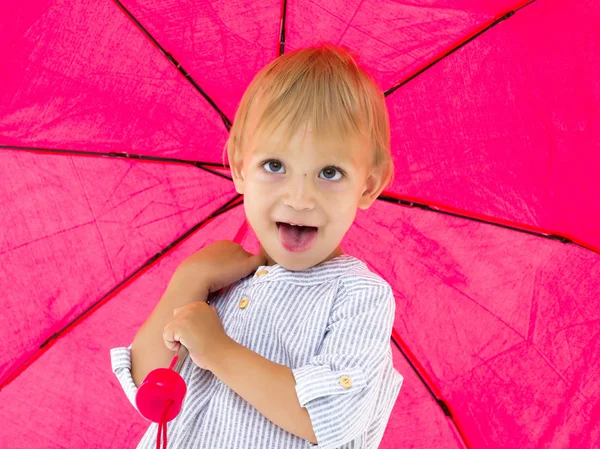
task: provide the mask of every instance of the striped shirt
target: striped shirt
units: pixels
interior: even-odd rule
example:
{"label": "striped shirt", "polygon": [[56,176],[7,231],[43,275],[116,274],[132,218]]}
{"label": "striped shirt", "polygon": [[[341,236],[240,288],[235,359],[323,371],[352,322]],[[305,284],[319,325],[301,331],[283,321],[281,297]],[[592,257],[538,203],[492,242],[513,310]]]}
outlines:
{"label": "striped shirt", "polygon": [[[200,368],[187,357],[180,372],[188,387],[183,406],[178,416],[168,424],[168,446],[177,449],[298,449],[302,448],[319,449],[376,449],[380,443],[403,380],[393,366],[390,340],[395,311],[395,300],[390,285],[355,257],[344,254],[303,271],[290,271],[278,265],[259,267],[256,272],[230,286],[211,298],[211,304],[216,307],[226,333],[232,339],[272,361],[291,368],[296,382],[295,389],[301,406],[308,410],[318,446],[283,429],[273,423],[210,372]],[[110,351],[112,368],[133,407],[137,390],[131,376],[131,355],[130,346],[114,348]],[[155,447],[158,424],[152,422],[136,448],[151,449]]]}

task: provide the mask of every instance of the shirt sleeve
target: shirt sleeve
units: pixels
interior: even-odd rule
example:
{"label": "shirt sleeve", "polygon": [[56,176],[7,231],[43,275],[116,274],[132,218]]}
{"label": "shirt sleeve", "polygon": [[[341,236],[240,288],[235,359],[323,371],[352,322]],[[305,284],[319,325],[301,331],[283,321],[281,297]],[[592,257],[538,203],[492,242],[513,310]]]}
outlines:
{"label": "shirt sleeve", "polygon": [[131,345],[128,347],[119,347],[111,349],[110,351],[112,370],[117,377],[121,386],[123,389],[128,399],[135,409],[139,411],[136,406],[135,399],[138,388],[134,382],[131,373]]}
{"label": "shirt sleeve", "polygon": [[395,301],[391,287],[386,282],[369,280],[353,282],[351,287],[341,286],[339,296],[333,307],[320,351],[305,365],[292,369],[296,382],[296,392],[301,406],[308,410],[318,444],[313,449],[332,449],[346,444],[366,432],[376,413],[376,403],[386,364],[395,312]]}

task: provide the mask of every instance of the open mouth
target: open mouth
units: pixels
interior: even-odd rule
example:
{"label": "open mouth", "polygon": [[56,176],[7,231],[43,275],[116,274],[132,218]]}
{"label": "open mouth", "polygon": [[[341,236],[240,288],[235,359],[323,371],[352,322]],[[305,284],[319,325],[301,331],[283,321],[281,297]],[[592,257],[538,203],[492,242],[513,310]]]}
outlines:
{"label": "open mouth", "polygon": [[309,226],[292,224],[293,223],[280,222],[276,222],[278,229],[280,225],[290,226],[291,227],[295,227],[307,229],[318,229],[318,227]]}
{"label": "open mouth", "polygon": [[276,222],[278,229],[280,242],[285,249],[292,252],[301,252],[310,249],[313,245],[317,237],[318,227],[295,225],[283,222]]}

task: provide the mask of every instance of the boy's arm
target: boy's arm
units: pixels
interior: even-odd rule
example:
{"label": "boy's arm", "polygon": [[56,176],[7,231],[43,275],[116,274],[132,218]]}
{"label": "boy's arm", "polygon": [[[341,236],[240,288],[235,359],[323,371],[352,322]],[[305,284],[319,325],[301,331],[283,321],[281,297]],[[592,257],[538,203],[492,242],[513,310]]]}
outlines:
{"label": "boy's arm", "polygon": [[134,383],[138,387],[150,371],[160,367],[168,367],[175,353],[167,348],[163,339],[163,332],[165,327],[173,317],[173,310],[194,301],[207,301],[208,295],[238,281],[254,271],[261,265],[265,264],[267,259],[262,255],[255,255],[246,251],[238,244],[225,239],[207,245],[183,261],[176,269],[163,296],[149,317],[137,332],[131,347],[131,372]]}
{"label": "boy's arm", "polygon": [[213,373],[217,377],[268,419],[283,429],[315,444],[317,441],[309,414],[306,408],[301,407],[295,388],[296,383],[292,370],[288,367],[269,360],[229,338],[226,344],[210,364],[209,368]]}
{"label": "boy's arm", "polygon": [[131,375],[136,386],[138,388],[149,372],[157,368],[167,368],[176,353],[167,348],[162,337],[164,328],[172,318],[175,309],[193,301],[206,301],[208,297],[209,287],[196,281],[192,287],[192,282],[185,282],[183,270],[180,266],[173,275],[162,297],[145,323],[141,326],[133,340],[131,348]]}

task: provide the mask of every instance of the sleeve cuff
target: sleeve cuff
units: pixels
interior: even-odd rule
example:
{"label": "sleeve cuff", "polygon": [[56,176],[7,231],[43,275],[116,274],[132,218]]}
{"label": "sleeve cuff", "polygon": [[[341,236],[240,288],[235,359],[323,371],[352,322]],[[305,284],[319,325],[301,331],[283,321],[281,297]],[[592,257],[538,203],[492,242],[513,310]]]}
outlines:
{"label": "sleeve cuff", "polygon": [[136,387],[131,374],[131,345],[128,347],[118,347],[110,350],[112,371],[116,375],[123,390],[132,406],[137,410],[135,399],[137,393],[138,387]]}
{"label": "sleeve cuff", "polygon": [[367,384],[365,376],[361,368],[353,368],[342,370],[332,371],[328,366],[320,366],[306,365],[292,370],[296,383],[295,389],[301,406],[304,407],[309,402],[318,398],[332,395],[351,394],[363,389]]}

